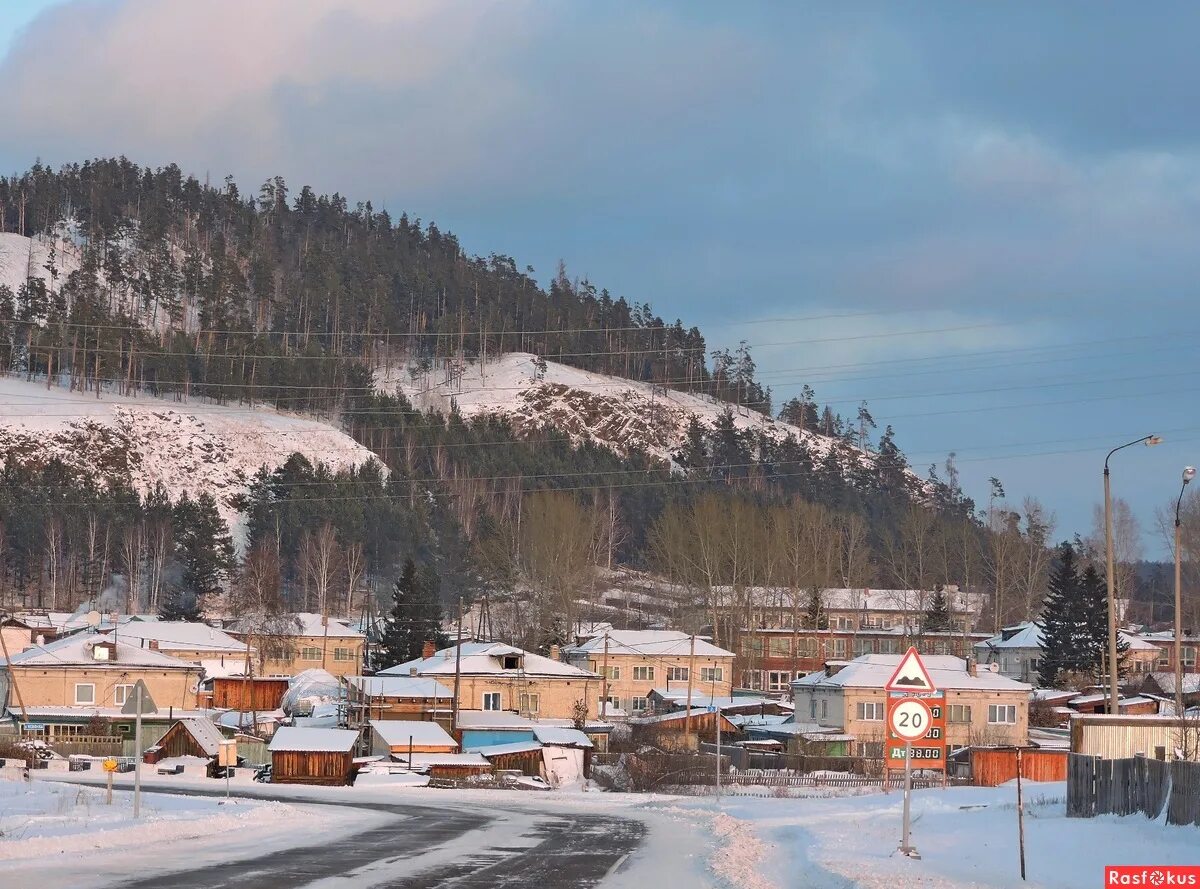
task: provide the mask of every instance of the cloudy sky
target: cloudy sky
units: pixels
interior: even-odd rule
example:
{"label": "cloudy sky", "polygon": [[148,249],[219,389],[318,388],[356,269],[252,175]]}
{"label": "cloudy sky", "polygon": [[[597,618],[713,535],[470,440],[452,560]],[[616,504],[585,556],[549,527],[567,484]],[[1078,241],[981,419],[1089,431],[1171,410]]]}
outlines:
{"label": "cloudy sky", "polygon": [[151,166],[172,161],[215,180],[230,172],[249,188],[273,173],[440,223],[475,253],[507,252],[545,276],[561,258],[574,274],[703,328],[714,346],[749,341],[778,403],[808,382],[837,409],[852,415],[862,398],[922,468],[956,451],[967,492],[985,501],[990,476],[999,476],[1010,496],[1037,495],[1058,514],[1060,535],[1089,530],[1107,448],[1154,431],[1167,443],[1114,457],[1114,491],[1132,501],[1147,533],[1147,553],[1163,555],[1154,509],[1176,495],[1182,465],[1200,462],[1195,302],[1200,236],[1200,58],[1195,51],[1200,5],[1010,4],[777,3],[389,0],[3,0],[0,9],[0,170],[121,153]]}

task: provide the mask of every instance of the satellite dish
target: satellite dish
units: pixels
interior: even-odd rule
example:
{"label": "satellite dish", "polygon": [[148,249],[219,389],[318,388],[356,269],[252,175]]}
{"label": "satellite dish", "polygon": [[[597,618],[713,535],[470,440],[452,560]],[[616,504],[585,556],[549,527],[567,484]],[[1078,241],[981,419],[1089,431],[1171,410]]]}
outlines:
{"label": "satellite dish", "polygon": [[88,626],[97,627],[101,623],[102,617],[101,613],[96,610],[91,610],[86,616],[86,622]]}
{"label": "satellite dish", "polygon": [[1000,669],[1000,665],[996,662],[992,662],[987,665],[988,669],[992,673],[998,673]]}

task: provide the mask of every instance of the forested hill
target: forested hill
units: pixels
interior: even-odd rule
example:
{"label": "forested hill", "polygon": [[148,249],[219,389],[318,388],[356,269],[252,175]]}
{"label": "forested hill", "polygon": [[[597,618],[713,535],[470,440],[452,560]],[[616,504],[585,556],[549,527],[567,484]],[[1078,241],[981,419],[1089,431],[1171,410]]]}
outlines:
{"label": "forested hill", "polygon": [[[312,582],[304,567],[320,528],[336,530],[342,549],[364,548],[365,574],[384,586],[407,554],[437,565],[451,591],[540,583],[519,539],[528,499],[542,489],[559,489],[558,508],[587,515],[588,560],[653,567],[656,523],[711,496],[766,508],[794,497],[863,523],[861,536],[878,554],[911,507],[951,523],[974,521],[951,471],[945,482],[918,483],[888,430],[871,443],[868,425],[851,429],[807,393],[779,412],[804,435],[765,435],[733,413],[770,409],[770,392],[758,384],[748,349],[707,353],[703,334],[559,271],[547,289],[510,256],[469,256],[453,235],[416,219],[272,180],[245,195],[230,178],[213,188],[173,165],[151,171],[122,158],[97,160],[53,170],[41,165],[0,182],[0,361],[8,374],[80,392],[167,396],[231,405],[255,402],[315,415],[340,426],[378,455],[391,474],[369,482],[302,461],[261,474],[237,505],[247,517],[247,550],[269,539],[279,552],[284,590],[311,605]],[[668,463],[632,448],[618,453],[545,428],[520,430],[504,417],[421,412],[403,394],[378,391],[373,374],[382,367],[452,367],[517,351],[579,369],[702,395],[730,406],[711,423],[692,422]],[[40,460],[6,454],[0,520],[8,523],[4,505],[74,485],[88,486],[87,503],[100,503],[106,486]],[[0,584],[42,590],[47,569],[38,528],[26,529],[19,572],[9,564]],[[878,558],[829,578],[830,585],[868,581],[883,571]],[[217,587],[211,576],[206,589],[184,578],[178,584],[204,595]],[[82,571],[94,594],[104,575]],[[66,536],[78,517],[64,514]],[[555,512],[558,529],[574,522]]]}

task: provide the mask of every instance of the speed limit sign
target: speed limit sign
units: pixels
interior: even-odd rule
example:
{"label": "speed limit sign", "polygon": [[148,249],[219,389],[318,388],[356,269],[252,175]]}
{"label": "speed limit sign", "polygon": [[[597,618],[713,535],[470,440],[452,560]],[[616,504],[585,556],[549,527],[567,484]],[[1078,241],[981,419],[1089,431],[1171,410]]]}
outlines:
{"label": "speed limit sign", "polygon": [[932,716],[930,708],[921,698],[909,698],[899,702],[891,710],[889,727],[893,734],[906,741],[915,741],[925,737],[931,726]]}

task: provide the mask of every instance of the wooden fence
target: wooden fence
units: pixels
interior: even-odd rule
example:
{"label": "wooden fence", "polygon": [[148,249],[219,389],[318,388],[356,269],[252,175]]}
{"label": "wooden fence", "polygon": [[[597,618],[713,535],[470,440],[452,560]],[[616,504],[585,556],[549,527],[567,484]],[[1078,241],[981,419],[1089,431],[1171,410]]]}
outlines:
{"label": "wooden fence", "polygon": [[1158,818],[1166,808],[1167,823],[1177,825],[1200,825],[1200,764],[1177,760],[1170,763],[1143,757],[1127,759],[1105,759],[1072,753],[1069,758],[1067,817],[1093,817],[1103,814],[1128,815],[1141,813],[1150,818]]}

